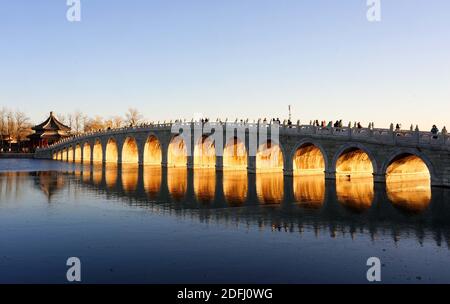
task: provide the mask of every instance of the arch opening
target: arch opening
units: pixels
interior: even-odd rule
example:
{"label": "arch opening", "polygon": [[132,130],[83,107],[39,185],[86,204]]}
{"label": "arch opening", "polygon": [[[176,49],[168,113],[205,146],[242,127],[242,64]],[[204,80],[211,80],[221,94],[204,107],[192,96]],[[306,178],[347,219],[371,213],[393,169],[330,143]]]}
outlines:
{"label": "arch opening", "polygon": [[122,151],[122,163],[129,164],[138,164],[139,162],[139,157],[138,146],[136,141],[135,138],[131,137],[127,137],[124,142],[123,144]]}
{"label": "arch opening", "polygon": [[53,160],[57,160],[58,155],[57,152],[53,152],[52,154],[52,158]]}
{"label": "arch opening", "polygon": [[67,161],[69,162],[73,162],[74,160],[74,150],[72,146],[71,145],[68,149],[67,157]]}
{"label": "arch opening", "polygon": [[63,161],[67,161],[68,159],[68,152],[66,148],[65,147],[62,151],[62,156],[61,160]]}
{"label": "arch opening", "polygon": [[386,186],[387,196],[394,206],[402,210],[412,213],[419,213],[425,210],[429,205],[431,201],[431,175],[427,165],[419,156],[412,154],[407,153],[399,155],[392,160],[386,170]]}
{"label": "arch opening", "polygon": [[339,178],[343,176],[351,178],[358,177],[373,177],[373,173],[374,173],[372,161],[367,153],[361,149],[357,148],[350,148],[341,153],[336,163],[336,173]]}
{"label": "arch opening", "polygon": [[223,156],[223,168],[224,170],[228,169],[233,170],[247,170],[247,151],[245,145],[241,140],[236,137],[234,137],[227,142],[224,149]]}
{"label": "arch opening", "polygon": [[58,152],[58,160],[61,161],[63,160],[63,153],[60,149]]}
{"label": "arch opening", "polygon": [[89,143],[87,141],[83,146],[83,163],[90,163],[91,159],[91,147]]}
{"label": "arch opening", "polygon": [[158,139],[154,136],[149,136],[145,144],[144,149],[144,164],[147,165],[161,165],[162,159],[162,152],[161,145]]}
{"label": "arch opening", "polygon": [[201,168],[215,168],[216,162],[216,157],[214,140],[212,137],[202,136],[197,143],[194,148],[194,166]]}
{"label": "arch opening", "polygon": [[81,162],[82,158],[81,148],[80,144],[78,144],[75,146],[74,161],[77,162]]}
{"label": "arch opening", "polygon": [[279,145],[274,143],[269,139],[267,142],[260,145],[256,157],[256,170],[260,172],[283,172],[283,154]]}
{"label": "arch opening", "polygon": [[97,140],[94,145],[93,150],[93,154],[92,156],[93,162],[102,162],[103,160],[103,152],[101,142],[98,140]]}
{"label": "arch opening", "polygon": [[107,143],[106,148],[106,155],[105,162],[110,163],[117,163],[118,161],[118,151],[117,142],[112,138],[110,138]]}
{"label": "arch opening", "polygon": [[316,146],[312,144],[304,144],[297,149],[294,155],[293,164],[294,175],[324,175],[325,169],[325,159],[321,150]]}
{"label": "arch opening", "polygon": [[169,168],[170,167],[182,167],[187,165],[187,148],[185,143],[183,139],[180,135],[176,135],[171,141],[168,148],[168,155],[167,159]]}

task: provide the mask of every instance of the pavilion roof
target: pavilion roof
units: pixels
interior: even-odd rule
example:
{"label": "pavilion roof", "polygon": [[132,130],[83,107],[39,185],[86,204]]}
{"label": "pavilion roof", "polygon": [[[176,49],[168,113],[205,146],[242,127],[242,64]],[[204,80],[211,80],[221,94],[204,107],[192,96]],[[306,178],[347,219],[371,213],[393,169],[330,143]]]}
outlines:
{"label": "pavilion roof", "polygon": [[59,131],[57,130],[65,131],[69,131],[72,129],[59,121],[57,119],[53,114],[53,112],[50,112],[50,116],[42,123],[33,127],[32,126],[32,130],[37,131]]}

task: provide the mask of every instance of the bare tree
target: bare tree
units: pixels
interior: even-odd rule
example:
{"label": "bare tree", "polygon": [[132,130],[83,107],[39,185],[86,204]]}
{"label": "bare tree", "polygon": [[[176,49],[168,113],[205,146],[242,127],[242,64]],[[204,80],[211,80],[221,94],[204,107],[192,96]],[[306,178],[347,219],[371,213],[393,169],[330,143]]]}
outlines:
{"label": "bare tree", "polygon": [[120,116],[115,116],[113,117],[112,118],[112,123],[113,121],[112,126],[114,128],[119,128],[123,126],[124,121],[122,117]]}
{"label": "bare tree", "polygon": [[73,115],[73,126],[72,128],[75,134],[79,134],[82,132],[85,119],[84,119],[85,117],[83,113],[79,111],[75,111],[75,112]]}
{"label": "bare tree", "polygon": [[20,111],[16,111],[14,114],[14,127],[13,136],[16,140],[18,143],[20,148],[21,141],[22,142],[31,132],[31,126],[29,122],[29,117],[27,117],[25,113]]}
{"label": "bare tree", "polygon": [[142,114],[136,109],[134,108],[129,108],[127,113],[126,114],[126,124],[132,126],[134,126],[141,122],[143,118]]}
{"label": "bare tree", "polygon": [[0,150],[3,149],[4,145],[4,138],[7,134],[8,135],[6,131],[7,127],[7,118],[6,120],[7,114],[7,109],[4,107],[3,106],[0,110]]}
{"label": "bare tree", "polygon": [[100,116],[96,116],[95,118],[87,120],[84,126],[84,131],[86,132],[93,131],[97,131],[105,128],[105,124],[102,117]]}

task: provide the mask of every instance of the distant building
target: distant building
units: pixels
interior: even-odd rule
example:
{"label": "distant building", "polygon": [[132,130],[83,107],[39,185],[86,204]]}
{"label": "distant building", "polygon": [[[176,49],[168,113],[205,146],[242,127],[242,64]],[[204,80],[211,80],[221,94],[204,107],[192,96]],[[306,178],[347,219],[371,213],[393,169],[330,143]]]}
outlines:
{"label": "distant building", "polygon": [[0,134],[0,152],[8,152],[11,148],[12,139],[10,135],[8,134]]}
{"label": "distant building", "polygon": [[30,140],[29,147],[32,151],[37,147],[46,147],[63,138],[69,137],[71,134],[71,128],[59,122],[52,112],[50,112],[50,116],[42,123],[31,128],[35,132],[28,136]]}

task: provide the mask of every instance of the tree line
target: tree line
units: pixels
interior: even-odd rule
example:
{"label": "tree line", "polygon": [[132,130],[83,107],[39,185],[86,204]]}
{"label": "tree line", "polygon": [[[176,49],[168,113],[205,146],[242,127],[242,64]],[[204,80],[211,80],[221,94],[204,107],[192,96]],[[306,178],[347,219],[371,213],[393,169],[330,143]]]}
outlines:
{"label": "tree line", "polygon": [[[71,113],[65,113],[55,114],[56,118],[62,123],[71,128],[73,134],[80,134],[85,132],[96,131],[111,128],[118,128],[126,126],[133,126],[143,122],[143,116],[140,111],[134,108],[129,108],[124,116],[117,115],[105,118],[98,115],[90,117],[79,110]],[[17,110],[12,110],[4,107],[0,109],[0,147],[3,147],[5,142],[8,141],[22,142],[26,139],[28,135],[32,133],[31,127],[42,122],[31,123],[30,119],[24,112]]]}

